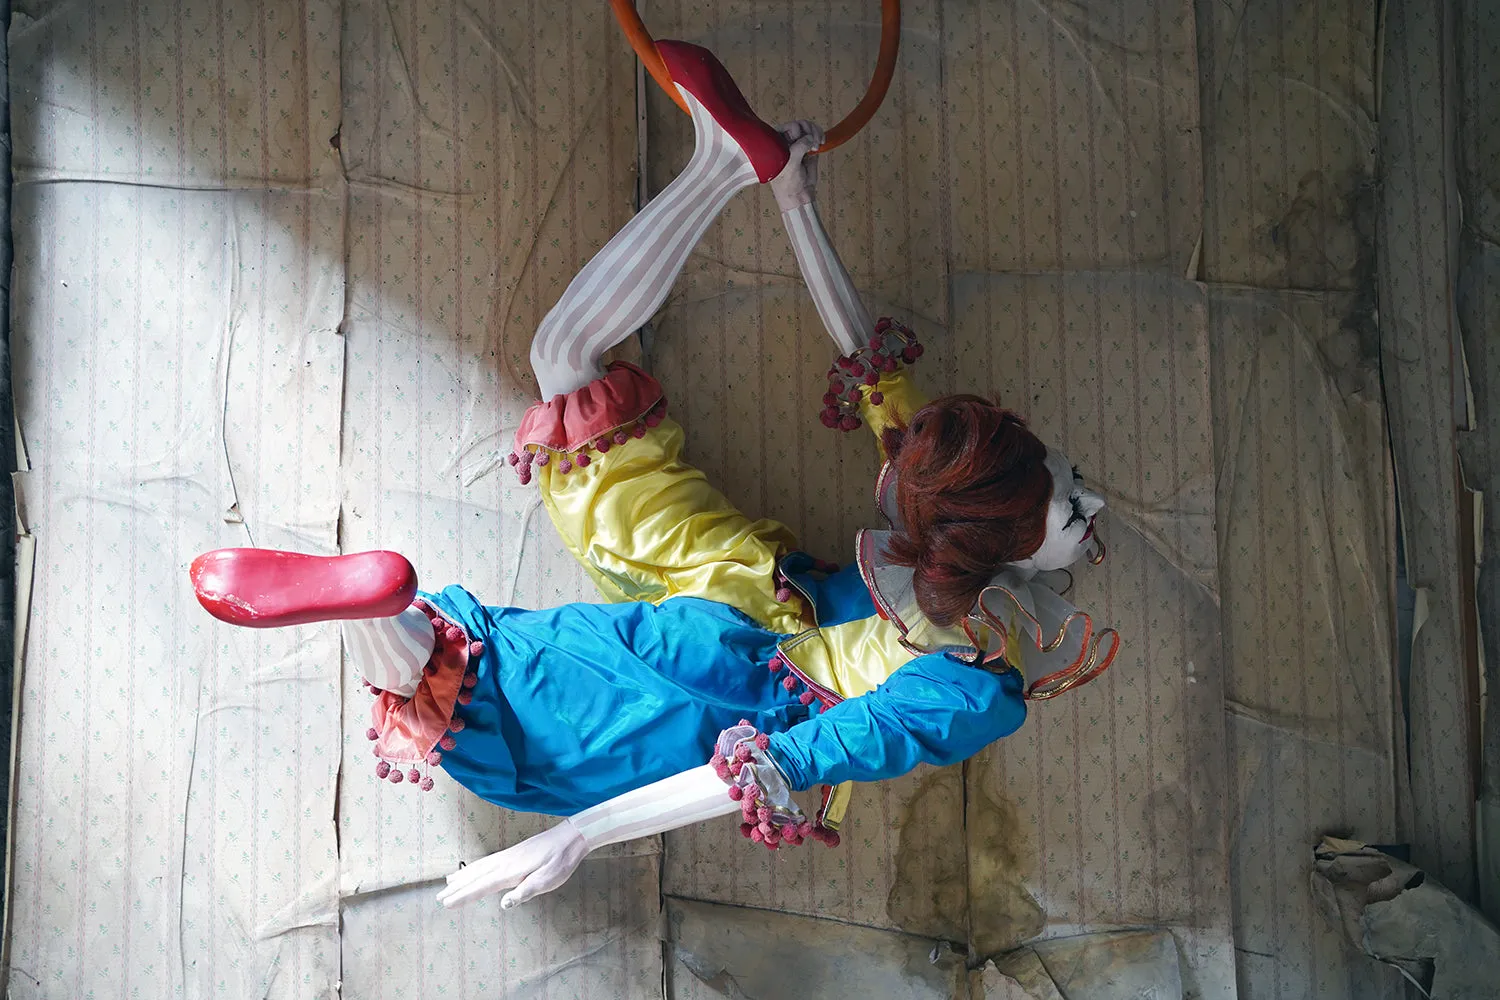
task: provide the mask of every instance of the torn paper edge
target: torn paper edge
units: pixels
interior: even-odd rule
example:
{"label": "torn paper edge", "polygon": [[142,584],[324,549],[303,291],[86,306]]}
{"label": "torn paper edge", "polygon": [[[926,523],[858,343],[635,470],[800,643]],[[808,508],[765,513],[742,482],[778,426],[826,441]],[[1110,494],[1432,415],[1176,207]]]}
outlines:
{"label": "torn paper edge", "polygon": [[17,469],[12,475],[16,535],[15,576],[16,590],[11,701],[12,711],[11,745],[9,758],[10,794],[8,803],[4,869],[5,902],[0,924],[0,994],[8,995],[11,942],[11,920],[15,895],[13,878],[16,829],[17,783],[21,729],[21,703],[35,555],[35,540],[30,530],[25,501],[25,482],[31,468],[18,418],[12,415]]}

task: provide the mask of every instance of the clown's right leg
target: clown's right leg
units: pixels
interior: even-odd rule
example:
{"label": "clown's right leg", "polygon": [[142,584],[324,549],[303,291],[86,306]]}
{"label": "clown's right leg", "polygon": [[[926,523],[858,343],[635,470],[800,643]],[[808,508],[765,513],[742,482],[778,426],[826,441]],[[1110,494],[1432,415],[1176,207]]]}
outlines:
{"label": "clown's right leg", "polygon": [[220,549],[197,557],[189,572],[201,605],[219,620],[242,627],[271,628],[339,620],[349,659],[369,685],[407,698],[415,692],[437,644],[431,614],[413,602],[417,587],[416,571],[404,557],[392,552],[368,552],[328,558],[264,549]]}

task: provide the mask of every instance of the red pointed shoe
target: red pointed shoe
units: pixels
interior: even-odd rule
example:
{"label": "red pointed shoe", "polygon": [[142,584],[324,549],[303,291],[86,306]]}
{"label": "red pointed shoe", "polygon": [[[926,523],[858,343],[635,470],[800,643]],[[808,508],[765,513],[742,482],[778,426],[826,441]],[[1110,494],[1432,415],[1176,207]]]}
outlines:
{"label": "red pointed shoe", "polygon": [[415,568],[402,556],[385,550],[327,557],[264,549],[238,548],[211,551],[196,558],[189,571],[199,602],[216,619],[241,627],[272,628],[335,620],[396,616],[410,605],[417,591]]}
{"label": "red pointed shoe", "polygon": [[702,47],[679,41],[657,41],[657,48],[674,82],[693,95],[748,156],[763,184],[779,174],[789,160],[788,144],[780,133],[757,117],[727,71],[712,53]]}

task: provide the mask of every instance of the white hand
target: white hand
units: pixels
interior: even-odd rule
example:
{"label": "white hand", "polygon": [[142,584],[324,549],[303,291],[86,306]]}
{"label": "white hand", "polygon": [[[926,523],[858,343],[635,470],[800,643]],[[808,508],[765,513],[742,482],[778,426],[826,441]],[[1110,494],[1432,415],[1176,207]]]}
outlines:
{"label": "white hand", "polygon": [[461,869],[448,877],[446,887],[439,893],[438,900],[444,907],[453,908],[494,893],[511,889],[501,900],[502,908],[509,909],[563,885],[589,852],[584,836],[568,819],[559,824],[504,850],[491,855]]}
{"label": "white hand", "polygon": [[807,155],[824,142],[824,131],[811,121],[799,120],[781,125],[778,130],[790,143],[790,157],[785,167],[769,184],[782,212],[790,211],[813,200],[817,179],[817,157]]}

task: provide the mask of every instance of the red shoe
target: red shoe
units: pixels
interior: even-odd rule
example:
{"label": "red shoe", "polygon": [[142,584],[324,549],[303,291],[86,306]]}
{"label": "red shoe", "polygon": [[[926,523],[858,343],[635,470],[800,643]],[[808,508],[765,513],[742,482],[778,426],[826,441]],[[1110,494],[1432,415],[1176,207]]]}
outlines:
{"label": "red shoe", "polygon": [[214,617],[233,625],[255,628],[272,628],[335,620],[391,617],[410,606],[417,589],[416,571],[402,555],[387,551],[374,551],[340,556],[324,557],[267,549],[239,548],[208,552],[195,559],[189,571],[200,604]]}
{"label": "red shoe", "polygon": [[763,184],[779,174],[789,160],[788,144],[782,135],[755,115],[727,71],[711,52],[701,47],[680,41],[657,41],[657,48],[674,82],[693,95],[748,156]]}

